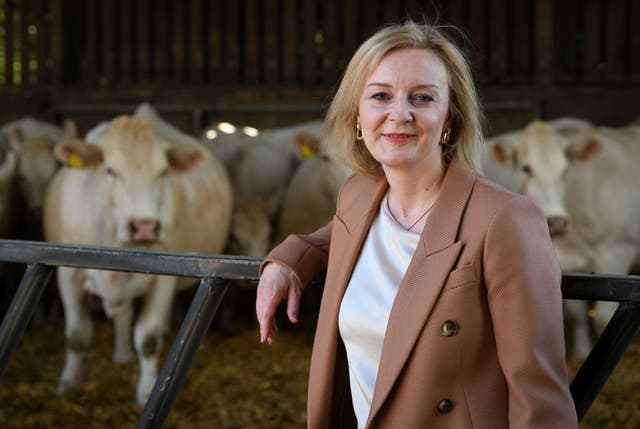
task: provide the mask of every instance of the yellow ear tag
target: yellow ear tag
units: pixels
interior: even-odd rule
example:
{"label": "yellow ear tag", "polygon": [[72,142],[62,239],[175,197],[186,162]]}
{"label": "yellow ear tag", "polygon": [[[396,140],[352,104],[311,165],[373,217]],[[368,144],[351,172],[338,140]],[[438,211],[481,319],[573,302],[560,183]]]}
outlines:
{"label": "yellow ear tag", "polygon": [[74,152],[72,152],[68,157],[68,163],[70,167],[77,168],[83,168],[84,166],[84,162],[82,158],[79,155]]}
{"label": "yellow ear tag", "polygon": [[301,151],[302,157],[306,159],[310,158],[314,156],[314,153],[310,146],[303,144],[300,149]]}

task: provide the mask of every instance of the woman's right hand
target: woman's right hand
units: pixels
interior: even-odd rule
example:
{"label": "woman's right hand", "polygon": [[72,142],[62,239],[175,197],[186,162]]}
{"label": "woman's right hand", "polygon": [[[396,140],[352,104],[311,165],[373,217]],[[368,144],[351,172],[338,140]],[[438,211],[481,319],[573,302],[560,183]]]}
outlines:
{"label": "woman's right hand", "polygon": [[298,320],[298,315],[300,299],[302,288],[299,280],[290,268],[282,264],[275,262],[269,262],[264,268],[257,287],[256,313],[260,328],[260,332],[261,342],[272,343],[277,332],[277,328],[274,318],[277,307],[283,299],[287,301],[287,313],[291,322],[296,323]]}

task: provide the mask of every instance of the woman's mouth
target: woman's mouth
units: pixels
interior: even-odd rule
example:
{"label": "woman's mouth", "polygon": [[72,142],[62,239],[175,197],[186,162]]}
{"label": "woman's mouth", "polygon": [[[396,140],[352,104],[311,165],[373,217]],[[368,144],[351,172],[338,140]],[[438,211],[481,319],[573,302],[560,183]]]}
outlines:
{"label": "woman's mouth", "polygon": [[415,138],[415,134],[401,133],[387,133],[383,134],[384,138],[393,143],[405,143]]}

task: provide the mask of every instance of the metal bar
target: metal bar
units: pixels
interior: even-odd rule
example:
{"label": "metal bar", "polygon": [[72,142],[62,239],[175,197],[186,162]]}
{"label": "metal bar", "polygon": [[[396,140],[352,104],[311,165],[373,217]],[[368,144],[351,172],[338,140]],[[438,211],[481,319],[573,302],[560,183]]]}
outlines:
{"label": "metal bar", "polygon": [[625,302],[623,301],[636,302],[640,302],[640,276],[604,275],[600,275],[576,273],[563,273],[562,288],[563,298],[569,299],[612,301]]}
{"label": "metal bar", "polygon": [[221,277],[229,279],[238,279],[253,280],[257,279],[258,267],[262,259],[253,257],[199,254],[195,253],[162,252],[101,246],[90,246],[30,241],[7,240],[1,239],[0,244],[0,260],[19,263],[37,263],[49,265],[136,272],[152,274],[202,278],[209,277]]}
{"label": "metal bar", "polygon": [[195,355],[228,288],[227,280],[216,278],[207,278],[201,280],[199,287],[167,358],[165,361],[138,423],[136,428],[158,428],[162,427],[180,389],[184,382]]}
{"label": "metal bar", "polygon": [[55,268],[38,264],[29,264],[18,288],[13,298],[10,306],[0,326],[0,379],[3,376],[10,359],[18,344],[36,308],[38,302]]}
{"label": "metal bar", "polygon": [[578,420],[582,419],[627,349],[640,329],[640,304],[623,302],[607,325],[604,331],[596,343],[574,378],[570,386],[571,393],[577,410]]}

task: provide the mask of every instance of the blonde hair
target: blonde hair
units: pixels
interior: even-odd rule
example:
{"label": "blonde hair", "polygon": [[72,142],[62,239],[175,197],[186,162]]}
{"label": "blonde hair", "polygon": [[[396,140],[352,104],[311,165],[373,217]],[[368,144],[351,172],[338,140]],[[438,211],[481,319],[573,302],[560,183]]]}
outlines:
{"label": "blonde hair", "polygon": [[483,116],[468,62],[463,54],[443,32],[445,27],[426,23],[422,24],[409,20],[401,24],[395,24],[384,27],[363,43],[354,54],[348,65],[325,119],[323,134],[323,144],[355,171],[374,176],[382,174],[382,167],[371,155],[364,144],[356,140],[356,122],[359,100],[367,80],[384,56],[393,50],[405,48],[418,48],[432,51],[442,60],[448,73],[449,97],[449,111],[448,115],[451,131],[449,143],[443,146],[443,155],[447,163],[458,158],[475,171],[481,174],[481,147],[483,136],[482,124]]}

